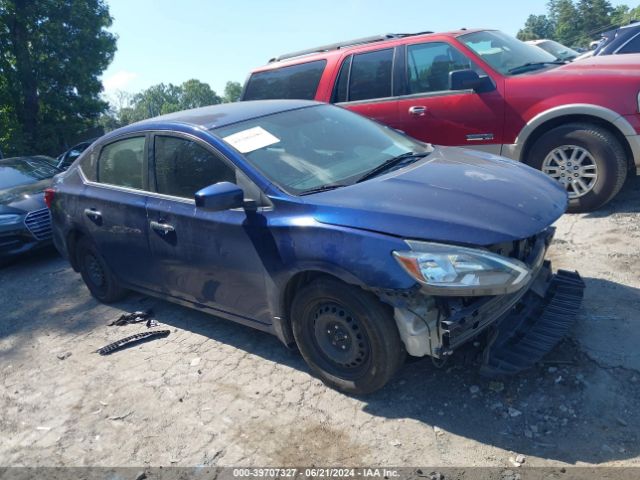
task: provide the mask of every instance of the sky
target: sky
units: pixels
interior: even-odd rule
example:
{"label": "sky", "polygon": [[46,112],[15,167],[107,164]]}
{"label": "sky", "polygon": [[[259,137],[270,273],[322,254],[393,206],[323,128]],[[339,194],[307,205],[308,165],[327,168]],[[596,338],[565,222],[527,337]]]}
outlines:
{"label": "sky", "polygon": [[[428,30],[443,31],[461,28],[496,28],[514,36],[530,14],[544,14],[547,0],[326,0],[319,1],[288,0],[106,0],[114,21],[110,30],[118,36],[118,50],[113,61],[102,77],[107,98],[119,90],[134,93],[158,83],[179,84],[192,78],[208,83],[220,96],[228,80],[242,83],[251,69],[264,64],[271,58],[284,53],[345,40],[387,33],[408,33]],[[626,2],[613,0],[612,4],[617,5]]]}

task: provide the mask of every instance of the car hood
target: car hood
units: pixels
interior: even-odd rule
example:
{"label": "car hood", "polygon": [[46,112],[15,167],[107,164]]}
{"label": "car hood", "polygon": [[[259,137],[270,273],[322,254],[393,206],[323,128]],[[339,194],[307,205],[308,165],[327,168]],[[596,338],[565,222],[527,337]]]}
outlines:
{"label": "car hood", "polygon": [[482,152],[450,147],[437,147],[426,159],[403,168],[358,184],[304,197],[305,201],[315,206],[314,217],[318,222],[373,231],[407,238],[483,246],[530,237],[546,228],[564,213],[567,206],[567,194],[559,184],[538,171],[519,163]]}
{"label": "car hood", "polygon": [[0,210],[7,211],[20,211],[25,212],[45,208],[43,191],[51,185],[51,179],[46,179],[37,182],[15,186],[10,188],[0,190]]}
{"label": "car hood", "polygon": [[629,76],[640,77],[640,70],[637,65],[640,65],[640,54],[628,54],[624,55],[612,55],[592,56],[585,58],[579,58],[572,62],[540,73],[543,75],[592,75],[596,76],[604,74],[631,75]]}

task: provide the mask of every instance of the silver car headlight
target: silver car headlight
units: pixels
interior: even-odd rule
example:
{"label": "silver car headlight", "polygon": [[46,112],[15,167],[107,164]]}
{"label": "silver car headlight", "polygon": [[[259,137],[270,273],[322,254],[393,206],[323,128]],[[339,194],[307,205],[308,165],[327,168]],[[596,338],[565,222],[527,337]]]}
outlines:
{"label": "silver car headlight", "polygon": [[508,258],[485,250],[435,243],[406,240],[409,251],[394,251],[393,255],[402,267],[416,280],[423,285],[423,290],[433,295],[452,296],[473,296],[496,295],[510,293],[518,290],[528,283],[532,271],[522,262],[516,259]]}
{"label": "silver car headlight", "polygon": [[11,225],[19,223],[22,217],[22,215],[10,214],[0,214],[0,225]]}

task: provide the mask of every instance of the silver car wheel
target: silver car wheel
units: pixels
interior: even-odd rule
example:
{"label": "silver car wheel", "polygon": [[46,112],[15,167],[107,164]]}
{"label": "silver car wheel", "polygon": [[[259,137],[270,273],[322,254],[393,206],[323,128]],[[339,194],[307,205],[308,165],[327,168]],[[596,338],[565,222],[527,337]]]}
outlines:
{"label": "silver car wheel", "polygon": [[541,171],[560,182],[567,190],[570,199],[578,198],[583,196],[592,190],[597,180],[598,172],[596,163],[590,152],[581,147],[573,145],[564,145],[554,149],[548,154],[543,163]]}

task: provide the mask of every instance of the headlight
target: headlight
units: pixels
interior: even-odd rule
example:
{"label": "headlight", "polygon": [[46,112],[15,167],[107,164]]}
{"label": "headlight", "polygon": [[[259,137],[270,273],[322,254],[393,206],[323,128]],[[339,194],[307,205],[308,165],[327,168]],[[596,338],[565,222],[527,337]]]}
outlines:
{"label": "headlight", "polygon": [[22,217],[21,215],[11,214],[0,214],[0,225],[8,225],[15,224],[19,223]]}
{"label": "headlight", "polygon": [[453,296],[471,296],[494,295],[510,293],[518,290],[528,283],[530,276],[530,269],[522,262],[483,250],[436,243],[413,241],[406,241],[411,250],[407,251],[394,251],[393,255],[403,268],[414,278],[423,285],[424,290],[434,295]]}

